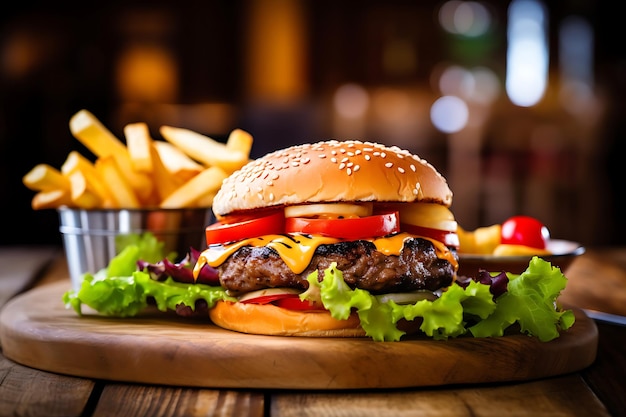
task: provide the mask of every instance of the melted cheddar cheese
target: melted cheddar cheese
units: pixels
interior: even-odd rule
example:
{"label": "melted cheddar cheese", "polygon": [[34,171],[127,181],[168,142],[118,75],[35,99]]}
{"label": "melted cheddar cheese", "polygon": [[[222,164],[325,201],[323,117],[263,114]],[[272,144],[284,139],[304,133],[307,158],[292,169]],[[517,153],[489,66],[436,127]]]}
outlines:
{"label": "melted cheddar cheese", "polygon": [[[299,235],[269,235],[246,239],[225,245],[213,245],[202,252],[194,268],[194,274],[196,278],[205,263],[212,267],[218,267],[231,255],[240,248],[245,246],[260,247],[267,246],[275,250],[291,270],[295,273],[302,273],[310,263],[316,249],[319,245],[339,243],[340,239],[329,237],[297,234]],[[380,238],[371,240],[379,251],[387,255],[400,255],[405,240],[416,236],[406,233],[399,233],[393,236]],[[425,237],[420,237],[432,241],[438,257],[446,260],[453,265],[454,269],[458,270],[458,262],[450,250],[441,242]]]}

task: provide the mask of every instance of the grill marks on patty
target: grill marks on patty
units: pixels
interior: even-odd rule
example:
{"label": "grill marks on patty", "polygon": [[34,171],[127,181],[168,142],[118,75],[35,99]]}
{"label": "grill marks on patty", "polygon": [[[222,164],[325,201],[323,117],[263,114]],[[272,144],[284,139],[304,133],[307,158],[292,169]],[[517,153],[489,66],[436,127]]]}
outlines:
{"label": "grill marks on patty", "polygon": [[454,267],[447,261],[437,257],[435,247],[428,239],[412,238],[405,241],[404,246],[399,256],[384,254],[378,251],[373,243],[365,240],[340,242],[335,244],[320,245],[316,250],[311,262],[305,271],[299,274],[292,272],[274,249],[266,247],[256,247],[246,246],[239,249],[219,267],[220,280],[223,287],[234,293],[241,293],[271,287],[291,287],[305,290],[309,286],[306,277],[315,270],[322,272],[334,262],[343,273],[344,280],[352,288],[359,288],[367,290],[374,294],[420,290],[434,291],[451,285],[454,279]]}

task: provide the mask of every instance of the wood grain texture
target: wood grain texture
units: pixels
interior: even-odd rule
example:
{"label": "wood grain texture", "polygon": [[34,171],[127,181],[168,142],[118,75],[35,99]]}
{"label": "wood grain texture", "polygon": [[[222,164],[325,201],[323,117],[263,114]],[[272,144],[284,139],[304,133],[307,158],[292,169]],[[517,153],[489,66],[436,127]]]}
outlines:
{"label": "wood grain texture", "polygon": [[56,258],[59,252],[58,248],[51,246],[34,246],[32,247],[15,247],[3,248],[0,252],[0,307],[12,297],[30,287],[37,277],[52,260]]}
{"label": "wood grain texture", "polygon": [[432,417],[448,416],[463,417],[490,416],[526,416],[541,417],[564,416],[586,416],[609,417],[608,412],[584,383],[580,377],[571,375],[530,382],[495,384],[472,387],[457,387],[453,391],[431,388],[414,391],[396,391],[343,393],[278,393],[273,396],[271,415],[276,417],[341,416],[377,417],[382,416],[407,417],[411,416]]}
{"label": "wood grain texture", "polygon": [[598,355],[592,367],[585,368],[581,373],[585,381],[593,390],[602,402],[616,415],[624,415],[626,411],[626,380],[624,376],[624,370],[626,370],[626,327],[609,324],[601,322],[597,324],[599,331],[599,340]]}
{"label": "wood grain texture", "polygon": [[94,382],[90,380],[44,372],[17,364],[0,356],[0,416],[17,416],[76,417],[84,415],[84,411],[94,387]]}
{"label": "wood grain texture", "polygon": [[559,338],[547,344],[523,335],[481,339],[459,338],[443,342],[419,338],[410,339],[400,342],[374,342],[369,339],[325,339],[245,335],[217,328],[209,322],[199,322],[157,312],[148,313],[136,318],[118,319],[86,314],[82,318],[62,305],[61,296],[70,286],[69,281],[62,281],[37,288],[10,301],[0,315],[0,338],[6,358],[43,370],[84,377],[130,382],[184,386],[232,388],[327,389],[392,388],[509,381],[522,381],[573,372],[587,367],[595,360],[597,345],[597,329],[595,323],[577,310],[577,323]]}
{"label": "wood grain texture", "polygon": [[565,274],[568,279],[567,286],[559,298],[561,302],[581,308],[591,309],[618,315],[626,316],[626,258],[624,250],[617,251],[608,249],[604,250],[590,250],[583,256],[578,257],[567,270]]}
{"label": "wood grain texture", "polygon": [[227,390],[215,390],[175,387],[147,386],[114,383],[106,385],[104,389],[92,417],[124,417],[183,416],[187,417],[222,416],[263,417],[264,409],[264,397],[262,393],[256,392],[243,392]]}

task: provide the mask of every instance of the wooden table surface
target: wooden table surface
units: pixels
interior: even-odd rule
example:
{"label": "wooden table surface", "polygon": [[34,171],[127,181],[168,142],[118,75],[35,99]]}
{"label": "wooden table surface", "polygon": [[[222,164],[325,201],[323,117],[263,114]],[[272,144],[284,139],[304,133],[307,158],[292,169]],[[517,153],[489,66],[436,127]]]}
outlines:
{"label": "wooden table surface", "polygon": [[[46,372],[20,365],[0,355],[0,416],[197,416],[220,415],[249,416],[495,416],[626,416],[626,326],[598,319],[599,341],[597,358],[592,365],[576,373],[523,382],[405,389],[330,391],[223,389],[147,385],[87,379]],[[588,249],[566,272],[569,282],[560,300],[572,306],[626,316],[626,248]],[[69,279],[62,249],[48,247],[0,247],[0,308],[13,297],[38,286]]]}

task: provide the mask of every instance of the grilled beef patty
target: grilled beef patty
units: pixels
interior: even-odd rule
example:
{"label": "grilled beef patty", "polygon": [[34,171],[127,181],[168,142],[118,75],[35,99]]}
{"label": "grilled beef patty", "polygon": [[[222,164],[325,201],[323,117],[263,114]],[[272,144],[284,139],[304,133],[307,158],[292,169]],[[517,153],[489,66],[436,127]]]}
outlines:
{"label": "grilled beef patty", "polygon": [[315,270],[322,272],[334,262],[343,273],[344,280],[352,288],[362,288],[374,294],[420,290],[434,291],[451,285],[454,279],[454,268],[448,261],[438,258],[433,244],[428,239],[413,238],[406,240],[400,256],[386,255],[378,251],[373,243],[365,240],[344,242],[334,244],[320,245],[316,250],[311,262],[304,272],[297,274],[291,271],[275,250],[267,247],[242,247],[227,259],[218,269],[222,286],[234,294],[252,291],[270,287],[288,287],[302,289],[308,288],[307,276]]}

